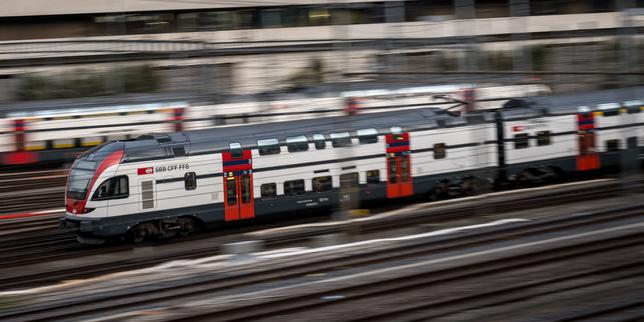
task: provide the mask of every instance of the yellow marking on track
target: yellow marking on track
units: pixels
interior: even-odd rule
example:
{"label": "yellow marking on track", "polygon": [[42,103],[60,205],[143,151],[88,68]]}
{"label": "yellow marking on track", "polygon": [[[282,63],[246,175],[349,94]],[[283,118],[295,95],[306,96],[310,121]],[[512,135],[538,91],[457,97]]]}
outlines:
{"label": "yellow marking on track", "polygon": [[28,151],[42,150],[46,148],[45,147],[44,145],[33,145],[29,146],[30,145],[26,146],[25,147],[24,149]]}
{"label": "yellow marking on track", "polygon": [[604,114],[604,112],[600,111],[597,111],[593,112],[593,115],[596,116],[603,116]]}

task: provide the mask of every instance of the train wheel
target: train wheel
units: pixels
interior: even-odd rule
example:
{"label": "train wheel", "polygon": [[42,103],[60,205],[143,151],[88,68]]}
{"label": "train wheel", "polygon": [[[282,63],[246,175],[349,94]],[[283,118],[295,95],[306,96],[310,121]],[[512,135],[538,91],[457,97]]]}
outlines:
{"label": "train wheel", "polygon": [[129,238],[133,243],[138,244],[143,242],[151,236],[153,236],[156,229],[152,224],[148,223],[143,223],[136,226],[131,230]]}
{"label": "train wheel", "polygon": [[179,231],[179,235],[184,237],[189,235],[195,231],[195,227],[196,227],[194,220],[191,218],[181,218],[180,220],[181,224],[181,228]]}

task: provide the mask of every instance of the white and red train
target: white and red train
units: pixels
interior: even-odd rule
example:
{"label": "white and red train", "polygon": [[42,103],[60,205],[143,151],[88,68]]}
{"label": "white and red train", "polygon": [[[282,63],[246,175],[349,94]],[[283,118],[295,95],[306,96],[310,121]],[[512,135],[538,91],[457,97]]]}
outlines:
{"label": "white and red train", "polygon": [[[353,195],[363,202],[442,193],[449,187],[461,185],[465,191],[482,182],[500,182],[505,180],[550,178],[561,174],[596,170],[603,167],[620,165],[627,157],[635,162],[644,139],[644,87],[560,96],[539,97],[526,101],[511,102],[503,109],[456,116],[436,108],[426,108],[210,129],[143,136],[137,139],[105,143],[83,154],[71,167],[66,190],[66,212],[62,225],[77,230],[81,242],[94,242],[127,236],[138,242],[147,236],[188,233],[198,226],[249,219],[285,212],[306,212],[311,209],[332,208]],[[356,188],[353,194],[346,194],[345,186]]]}

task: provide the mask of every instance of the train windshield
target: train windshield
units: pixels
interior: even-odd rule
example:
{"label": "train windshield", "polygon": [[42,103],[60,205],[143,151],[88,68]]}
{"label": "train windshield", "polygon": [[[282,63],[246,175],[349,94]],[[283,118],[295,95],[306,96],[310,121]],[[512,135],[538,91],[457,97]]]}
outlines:
{"label": "train windshield", "polygon": [[77,200],[81,200],[85,199],[87,192],[88,187],[94,175],[94,171],[96,166],[96,162],[90,161],[78,160],[75,165],[71,168],[68,180],[67,195],[68,198]]}

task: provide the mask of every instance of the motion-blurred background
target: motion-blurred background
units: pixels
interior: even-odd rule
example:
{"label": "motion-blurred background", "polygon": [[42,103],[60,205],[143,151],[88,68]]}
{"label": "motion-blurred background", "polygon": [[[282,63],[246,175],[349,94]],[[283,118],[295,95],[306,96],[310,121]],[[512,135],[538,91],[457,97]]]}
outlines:
{"label": "motion-blurred background", "polygon": [[644,61],[642,31],[644,27],[644,1],[638,0],[587,1],[530,0],[336,1],[267,1],[61,0],[53,4],[45,0],[26,0],[4,4],[0,16],[0,165],[6,169],[26,165],[70,162],[82,151],[104,142],[137,137],[141,134],[228,125],[343,114],[347,108],[380,109],[447,103],[439,95],[466,102],[479,101],[472,108],[497,108],[510,98],[633,86],[643,83]]}

